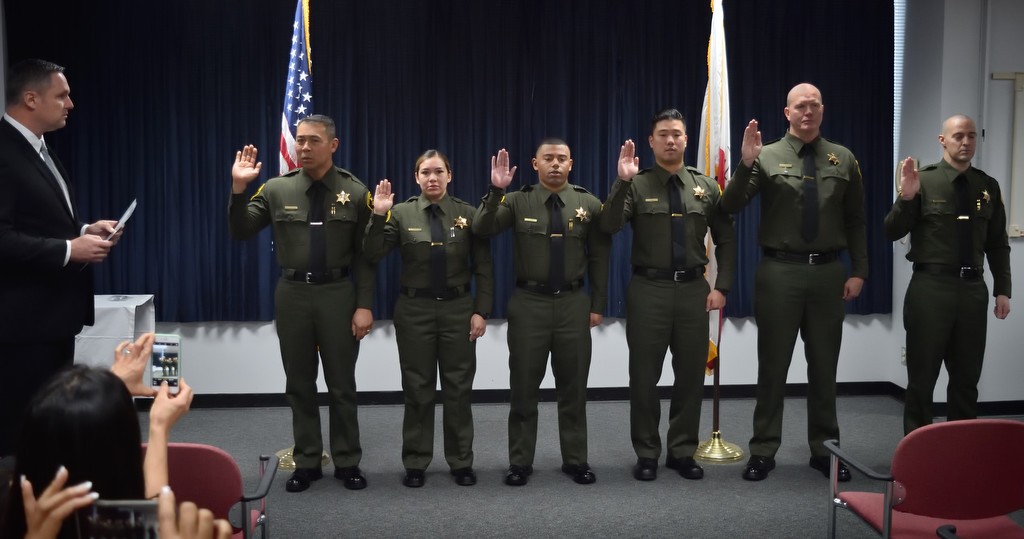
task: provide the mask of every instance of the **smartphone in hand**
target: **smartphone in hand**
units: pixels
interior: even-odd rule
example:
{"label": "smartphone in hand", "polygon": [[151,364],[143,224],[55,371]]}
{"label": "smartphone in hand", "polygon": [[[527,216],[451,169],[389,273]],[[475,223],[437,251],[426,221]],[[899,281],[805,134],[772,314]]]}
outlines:
{"label": "smartphone in hand", "polygon": [[179,389],[179,383],[181,376],[181,356],[180,335],[170,334],[156,334],[154,340],[151,363],[151,385],[158,389],[162,382],[167,382],[171,394],[177,394]]}

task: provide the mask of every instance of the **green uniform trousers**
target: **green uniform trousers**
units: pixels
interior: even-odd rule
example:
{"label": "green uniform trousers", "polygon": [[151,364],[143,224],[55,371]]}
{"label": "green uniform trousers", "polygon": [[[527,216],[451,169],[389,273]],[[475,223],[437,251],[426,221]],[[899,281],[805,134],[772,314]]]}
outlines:
{"label": "green uniform trousers", "polygon": [[630,421],[632,445],[638,457],[659,459],[662,447],[659,431],[661,405],[657,385],[662,373],[666,350],[671,350],[674,377],[668,423],[667,454],[676,459],[692,456],[699,442],[699,425],[704,383],[704,376],[709,340],[709,316],[704,307],[710,288],[706,280],[699,278],[689,282],[680,283],[634,275],[630,283],[627,296],[627,340],[629,348]]}
{"label": "green uniform trousers", "polygon": [[350,279],[315,285],[280,278],[275,292],[276,324],[286,378],[286,395],[292,410],[295,464],[302,468],[320,468],[323,448],[317,392],[318,363],[322,365],[329,396],[329,433],[332,458],[337,467],[357,466],[360,462],[361,452],[357,414],[357,398],[354,372],[359,346],[351,331],[351,321],[355,308],[354,286]]}
{"label": "green uniform trousers", "polygon": [[452,470],[472,466],[473,452],[472,386],[476,370],[475,342],[469,340],[470,319],[472,315],[473,298],[468,295],[444,301],[428,298],[413,298],[403,295],[397,299],[394,320],[400,360],[405,407],[404,411],[402,461],[406,469],[426,469],[433,457],[436,389],[439,370],[443,410],[443,429],[445,457]]}
{"label": "green uniform trousers", "polygon": [[590,299],[584,291],[566,292],[556,296],[546,295],[519,288],[508,303],[508,339],[511,399],[508,425],[510,465],[532,466],[535,454],[537,433],[539,388],[546,372],[549,353],[557,393],[558,425],[563,464],[578,464],[587,462],[586,390],[592,351],[592,344],[589,323]]}
{"label": "green uniform trousers", "polygon": [[907,333],[906,348],[906,363],[908,375],[904,415],[904,433],[932,423],[933,392],[940,368],[944,362],[950,379],[947,388],[948,420],[976,419],[978,395],[977,385],[981,375],[987,332],[989,290],[983,279],[968,280],[955,277],[914,272],[906,293],[904,308],[904,325]]}
{"label": "green uniform trousers", "polygon": [[807,366],[808,393],[807,402],[808,441],[812,457],[829,455],[822,442],[840,438],[836,408],[836,375],[845,313],[842,295],[847,272],[839,261],[818,265],[789,262],[766,257],[761,262],[755,275],[755,319],[757,324],[758,374],[752,436],[749,445],[751,455],[774,457],[781,443],[785,386],[798,332],[803,340]]}

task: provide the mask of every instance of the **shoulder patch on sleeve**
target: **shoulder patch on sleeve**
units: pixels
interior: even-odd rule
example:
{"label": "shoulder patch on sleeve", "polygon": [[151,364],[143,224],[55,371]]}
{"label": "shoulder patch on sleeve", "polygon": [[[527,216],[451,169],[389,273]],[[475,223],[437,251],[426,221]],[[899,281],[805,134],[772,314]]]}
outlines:
{"label": "shoulder patch on sleeve", "polygon": [[267,183],[263,183],[258,189],[250,198],[250,201],[254,200],[256,197],[260,195]]}
{"label": "shoulder patch on sleeve", "polygon": [[367,189],[365,199],[367,207],[371,210],[373,209],[373,200],[372,195]]}

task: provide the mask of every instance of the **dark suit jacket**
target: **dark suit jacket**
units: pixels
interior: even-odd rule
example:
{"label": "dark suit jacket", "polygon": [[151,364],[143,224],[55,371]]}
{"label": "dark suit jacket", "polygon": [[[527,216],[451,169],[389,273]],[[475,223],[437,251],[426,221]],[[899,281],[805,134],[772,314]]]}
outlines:
{"label": "dark suit jacket", "polygon": [[[63,265],[68,240],[78,237],[82,226],[76,211],[69,211],[57,179],[21,133],[0,115],[0,342],[45,342],[71,338],[80,332],[84,325],[92,325],[94,317],[92,266],[69,262],[67,266]],[[73,208],[75,196],[66,172],[56,157],[50,154],[67,184]]]}

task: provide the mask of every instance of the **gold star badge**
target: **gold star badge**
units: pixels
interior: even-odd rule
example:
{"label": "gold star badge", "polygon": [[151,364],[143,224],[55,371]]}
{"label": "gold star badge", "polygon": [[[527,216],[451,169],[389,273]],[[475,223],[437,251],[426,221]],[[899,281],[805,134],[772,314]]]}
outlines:
{"label": "gold star badge", "polygon": [[582,222],[586,222],[589,218],[588,213],[582,206],[575,210],[576,212],[576,218]]}
{"label": "gold star badge", "polygon": [[350,194],[344,191],[337,193],[337,197],[336,202],[340,203],[343,205],[347,204],[350,200]]}
{"label": "gold star badge", "polygon": [[461,229],[465,229],[468,225],[468,223],[467,219],[463,216],[458,216],[454,221],[455,226]]}
{"label": "gold star badge", "polygon": [[829,153],[828,152],[827,157],[830,163],[834,166],[839,166],[840,162],[837,156],[833,153]]}
{"label": "gold star badge", "polygon": [[705,190],[701,186],[697,186],[693,188],[694,197],[703,200],[707,195]]}
{"label": "gold star badge", "polygon": [[987,203],[990,202],[991,198],[989,193],[986,189],[982,191],[982,196],[983,200]]}

